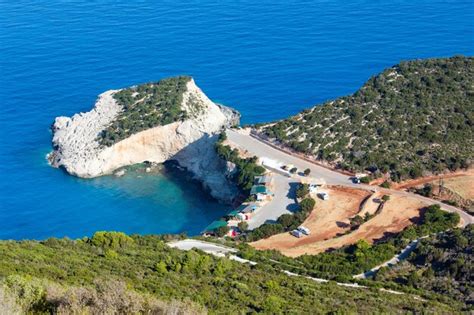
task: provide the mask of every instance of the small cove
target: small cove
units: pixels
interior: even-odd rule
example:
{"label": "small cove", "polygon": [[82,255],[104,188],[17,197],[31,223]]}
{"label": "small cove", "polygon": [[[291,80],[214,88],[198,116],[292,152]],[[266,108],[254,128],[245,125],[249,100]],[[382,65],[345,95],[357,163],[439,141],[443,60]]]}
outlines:
{"label": "small cove", "polygon": [[0,1],[0,239],[44,239],[52,236],[77,238],[89,235],[98,230],[116,230],[128,233],[198,233],[213,220],[223,215],[229,208],[212,200],[200,186],[179,170],[166,168],[154,174],[131,172],[122,177],[106,176],[94,179],[80,179],[48,166],[45,157],[50,150],[51,134],[49,128],[56,117],[90,110],[98,94],[105,91],[182,74],[192,75],[198,86],[214,101],[231,106],[241,113],[243,123],[270,121],[292,115],[315,104],[354,92],[368,79],[385,68],[408,59],[450,56],[458,54],[474,55],[474,9],[472,1],[330,1],[292,2],[270,5],[265,3],[197,1],[192,4],[176,2],[136,3],[104,0],[99,2],[61,1],[36,2],[28,1]]}

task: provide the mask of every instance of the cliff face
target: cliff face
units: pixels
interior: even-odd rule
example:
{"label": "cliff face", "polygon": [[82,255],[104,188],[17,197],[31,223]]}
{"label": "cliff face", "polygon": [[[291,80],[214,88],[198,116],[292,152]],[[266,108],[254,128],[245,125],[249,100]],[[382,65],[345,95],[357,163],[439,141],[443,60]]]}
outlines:
{"label": "cliff face", "polygon": [[181,107],[185,111],[189,111],[192,104],[198,103],[202,109],[198,114],[194,113],[184,120],[144,130],[134,134],[108,147],[99,144],[98,137],[100,133],[116,119],[123,109],[114,98],[115,90],[108,91],[100,95],[92,111],[85,113],[77,114],[72,117],[57,117],[53,126],[53,149],[48,158],[53,167],[62,167],[69,173],[79,177],[90,178],[111,173],[118,168],[146,161],[150,162],[161,163],[168,160],[175,160],[194,174],[210,191],[213,196],[224,201],[230,201],[235,195],[237,191],[236,187],[225,177],[226,165],[215,153],[214,146],[218,133],[225,127],[238,123],[240,116],[236,111],[214,103],[190,80],[186,85]]}

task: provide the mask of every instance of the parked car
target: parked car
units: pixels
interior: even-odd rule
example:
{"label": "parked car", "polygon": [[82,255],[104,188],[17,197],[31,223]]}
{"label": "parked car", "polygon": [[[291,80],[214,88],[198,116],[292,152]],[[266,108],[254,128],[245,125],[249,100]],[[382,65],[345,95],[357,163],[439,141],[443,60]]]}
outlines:
{"label": "parked car", "polygon": [[293,230],[289,233],[292,235],[298,238],[300,238],[304,235],[303,234],[301,231],[297,230]]}
{"label": "parked car", "polygon": [[352,181],[354,182],[352,183],[359,184],[360,184],[360,179],[358,177],[354,177]]}
{"label": "parked car", "polygon": [[329,198],[329,194],[325,192],[322,192],[318,194],[319,197],[324,200],[328,200]]}
{"label": "parked car", "polygon": [[296,229],[306,235],[310,235],[311,232],[310,231],[307,227],[301,226]]}

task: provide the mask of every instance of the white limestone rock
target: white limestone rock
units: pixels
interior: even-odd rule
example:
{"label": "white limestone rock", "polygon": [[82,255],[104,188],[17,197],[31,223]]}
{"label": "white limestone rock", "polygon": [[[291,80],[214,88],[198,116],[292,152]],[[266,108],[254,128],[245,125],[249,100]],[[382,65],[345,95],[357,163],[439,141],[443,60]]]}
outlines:
{"label": "white limestone rock", "polygon": [[47,157],[53,167],[62,167],[69,173],[79,177],[90,178],[112,173],[122,167],[142,162],[162,163],[168,160],[175,160],[182,166],[186,168],[209,189],[212,195],[218,199],[228,202],[237,194],[237,188],[225,177],[226,165],[215,153],[214,146],[217,136],[223,128],[237,124],[240,116],[235,110],[214,103],[190,80],[187,84],[187,88],[183,96],[182,108],[189,111],[191,107],[190,102],[199,102],[203,109],[198,113],[194,113],[186,120],[152,128],[136,133],[125,139],[120,141],[109,147],[102,147],[97,140],[100,133],[113,122],[122,110],[113,97],[117,90],[111,90],[101,94],[92,110],[86,113],[75,114],[72,118],[66,117],[57,117],[53,126],[53,151]]}

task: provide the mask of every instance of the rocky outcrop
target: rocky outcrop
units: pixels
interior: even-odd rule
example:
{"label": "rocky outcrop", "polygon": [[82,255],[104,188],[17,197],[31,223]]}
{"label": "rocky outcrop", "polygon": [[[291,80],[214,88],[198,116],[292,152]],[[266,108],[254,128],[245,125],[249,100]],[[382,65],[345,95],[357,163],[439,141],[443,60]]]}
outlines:
{"label": "rocky outcrop", "polygon": [[77,114],[72,117],[57,117],[53,126],[53,151],[49,154],[48,158],[52,166],[62,167],[69,173],[78,177],[89,178],[109,174],[121,167],[144,162],[162,163],[168,160],[174,160],[194,174],[210,191],[213,196],[224,201],[230,201],[237,192],[237,188],[226,177],[226,163],[219,158],[215,152],[214,145],[218,134],[225,127],[238,124],[240,116],[235,110],[214,103],[190,80],[186,86],[186,91],[183,95],[182,109],[188,110],[190,102],[199,102],[202,109],[198,114],[194,113],[186,120],[152,128],[136,133],[127,138],[108,147],[101,146],[98,141],[98,135],[114,121],[123,109],[117,103],[113,96],[117,91],[111,90],[100,95],[93,110],[89,112]]}

